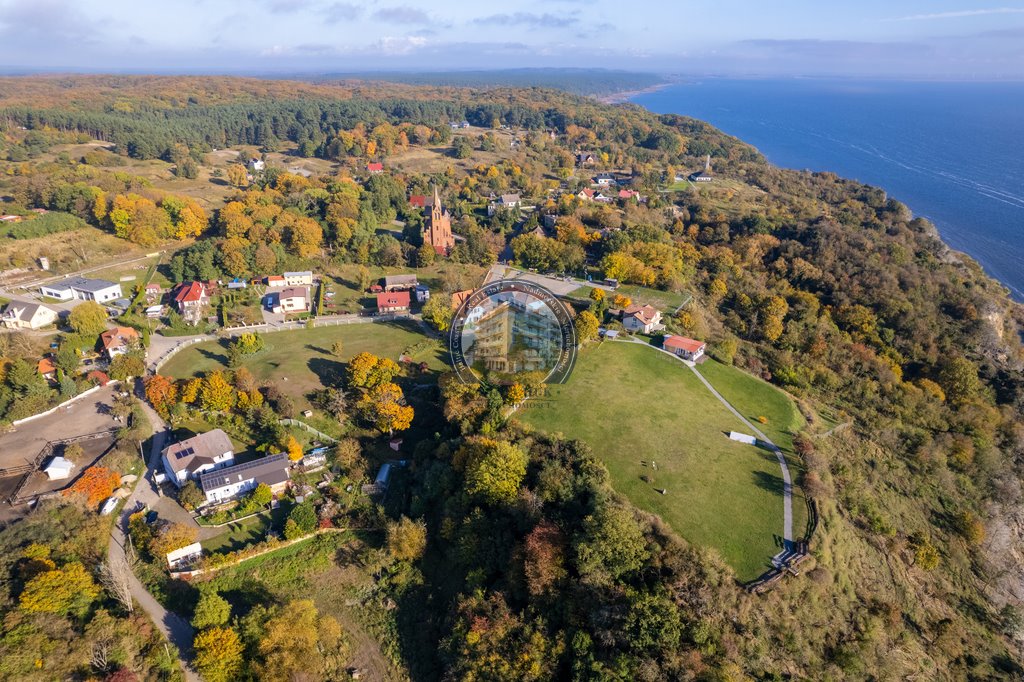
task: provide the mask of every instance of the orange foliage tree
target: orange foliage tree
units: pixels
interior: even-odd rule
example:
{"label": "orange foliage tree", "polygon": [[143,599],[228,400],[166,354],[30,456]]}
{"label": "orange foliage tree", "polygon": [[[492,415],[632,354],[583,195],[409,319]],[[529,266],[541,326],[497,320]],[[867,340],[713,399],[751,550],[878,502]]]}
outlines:
{"label": "orange foliage tree", "polygon": [[102,501],[110,497],[113,492],[120,486],[120,475],[116,472],[101,466],[94,466],[87,469],[79,479],[68,489],[63,494],[67,496],[76,495],[82,495],[88,506],[94,508]]}
{"label": "orange foliage tree", "polygon": [[173,406],[177,395],[177,387],[173,381],[167,377],[160,375],[154,375],[145,380],[145,393],[147,398],[159,415],[165,419],[169,416],[170,410]]}

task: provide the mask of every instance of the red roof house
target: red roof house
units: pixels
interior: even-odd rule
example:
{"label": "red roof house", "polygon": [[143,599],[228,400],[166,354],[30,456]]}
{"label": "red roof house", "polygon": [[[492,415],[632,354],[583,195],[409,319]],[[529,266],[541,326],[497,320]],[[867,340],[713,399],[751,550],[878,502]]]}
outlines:
{"label": "red roof house", "polygon": [[378,293],[376,298],[378,313],[383,314],[387,313],[406,312],[410,309],[410,291],[395,291]]}
{"label": "red roof house", "polygon": [[139,340],[139,333],[133,328],[117,326],[113,329],[109,329],[100,334],[100,341],[109,359],[112,359],[118,355],[126,353],[133,343]]}
{"label": "red roof house", "polygon": [[367,163],[367,171],[372,174],[378,174],[383,172],[384,168],[382,163],[379,162]]}
{"label": "red roof house", "polygon": [[173,300],[180,314],[189,322],[194,323],[198,321],[202,313],[202,308],[209,300],[208,288],[203,282],[193,281],[180,284],[174,293]]}
{"label": "red roof house", "polygon": [[664,337],[663,344],[664,349],[688,360],[697,360],[705,353],[706,343],[689,338],[673,335]]}

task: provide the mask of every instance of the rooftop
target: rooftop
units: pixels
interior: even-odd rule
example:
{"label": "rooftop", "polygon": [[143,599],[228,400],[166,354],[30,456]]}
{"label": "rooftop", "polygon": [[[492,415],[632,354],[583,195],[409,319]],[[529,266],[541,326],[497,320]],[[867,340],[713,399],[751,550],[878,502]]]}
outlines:
{"label": "rooftop", "polygon": [[241,464],[201,474],[200,483],[203,490],[208,491],[244,481],[252,480],[269,485],[283,482],[289,478],[288,469],[290,461],[286,453],[279,453]]}
{"label": "rooftop", "polygon": [[204,464],[209,463],[214,463],[215,458],[229,452],[233,452],[233,445],[225,432],[219,428],[176,443],[165,448],[164,453],[172,470],[177,473],[183,470],[194,471]]}

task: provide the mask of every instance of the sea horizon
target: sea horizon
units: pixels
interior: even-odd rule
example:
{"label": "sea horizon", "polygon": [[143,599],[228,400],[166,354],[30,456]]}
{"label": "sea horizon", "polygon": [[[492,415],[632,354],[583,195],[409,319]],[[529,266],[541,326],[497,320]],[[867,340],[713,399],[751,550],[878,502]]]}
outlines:
{"label": "sea horizon", "polygon": [[1014,153],[1024,136],[1024,122],[1017,112],[1024,110],[1024,83],[1012,81],[916,81],[810,78],[696,78],[652,91],[632,94],[628,100],[657,113],[674,113],[701,119],[757,148],[772,163],[783,168],[830,172],[884,189],[887,195],[907,205],[913,213],[933,222],[945,244],[972,257],[1018,301],[1024,302],[1024,259],[1019,244],[1024,228],[1024,159]]}

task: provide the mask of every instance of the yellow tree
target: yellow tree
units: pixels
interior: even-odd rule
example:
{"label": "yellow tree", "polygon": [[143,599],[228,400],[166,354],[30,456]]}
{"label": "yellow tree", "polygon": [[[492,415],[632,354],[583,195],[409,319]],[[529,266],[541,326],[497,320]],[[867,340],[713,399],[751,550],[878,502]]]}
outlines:
{"label": "yellow tree", "polygon": [[225,627],[211,627],[197,634],[193,642],[196,668],[207,682],[227,682],[237,679],[242,670],[243,658],[243,646],[237,634],[233,629]]}
{"label": "yellow tree", "polygon": [[322,229],[316,221],[310,218],[303,217],[297,220],[291,227],[289,233],[289,245],[292,252],[301,258],[309,258],[320,252],[323,235]]}
{"label": "yellow tree", "polygon": [[320,616],[312,600],[299,600],[288,604],[266,622],[257,649],[261,661],[256,665],[256,678],[268,680],[328,679],[340,679],[343,675],[343,668],[347,653],[341,629],[337,622],[329,616]]}
{"label": "yellow tree", "polygon": [[235,390],[225,377],[224,373],[220,371],[215,371],[208,374],[203,382],[200,396],[202,405],[204,409],[223,412],[230,410],[235,405]]}
{"label": "yellow tree", "polygon": [[285,446],[290,460],[295,462],[303,458],[303,449],[300,443],[293,435],[288,435]]}
{"label": "yellow tree", "polygon": [[596,316],[588,310],[583,310],[575,317],[575,327],[578,340],[582,344],[597,337],[599,328],[599,322]]}
{"label": "yellow tree", "polygon": [[367,352],[361,352],[350,360],[348,368],[349,383],[351,386],[370,389],[382,384],[391,382],[393,378],[399,374],[401,370],[397,363],[388,358],[382,358]]}
{"label": "yellow tree", "polygon": [[232,164],[227,169],[227,177],[230,184],[236,187],[243,188],[248,186],[248,174],[245,166],[238,164]]}
{"label": "yellow tree", "polygon": [[171,523],[162,530],[150,543],[150,552],[155,556],[161,558],[168,553],[194,543],[198,537],[196,528],[182,523]]}
{"label": "yellow tree", "polygon": [[59,569],[43,572],[29,580],[21,594],[19,602],[21,607],[27,611],[55,613],[66,615],[70,613],[78,613],[87,609],[100,593],[100,589],[83,565],[78,562],[71,562]]}
{"label": "yellow tree", "polygon": [[420,558],[425,552],[427,541],[427,530],[424,521],[414,521],[402,515],[399,521],[387,523],[387,545],[390,552],[396,559],[404,561],[414,561]]}
{"label": "yellow tree", "polygon": [[194,378],[186,381],[182,386],[180,397],[182,403],[187,404],[192,404],[198,399],[203,383],[202,379],[198,378]]}
{"label": "yellow tree", "polygon": [[405,405],[404,396],[400,387],[393,383],[384,383],[374,387],[361,398],[356,407],[365,420],[371,423],[380,431],[392,434],[396,431],[408,429],[414,415],[413,407]]}

